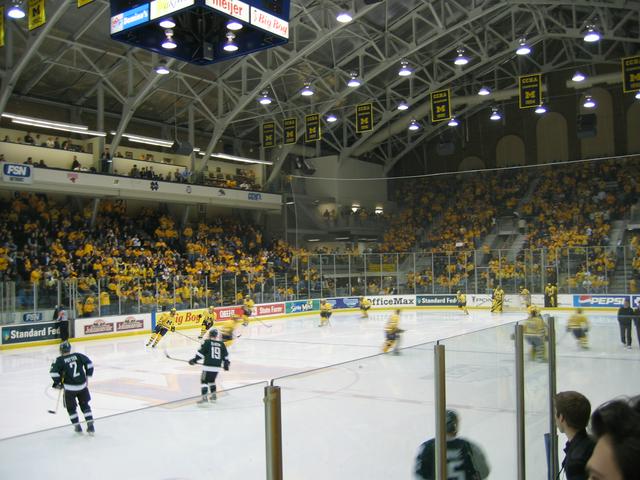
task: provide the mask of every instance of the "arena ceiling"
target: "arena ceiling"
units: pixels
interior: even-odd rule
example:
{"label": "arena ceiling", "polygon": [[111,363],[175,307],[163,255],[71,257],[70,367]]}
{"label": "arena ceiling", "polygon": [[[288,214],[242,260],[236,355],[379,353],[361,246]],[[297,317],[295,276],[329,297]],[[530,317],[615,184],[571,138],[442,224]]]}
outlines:
{"label": "arena ceiling", "polygon": [[[619,65],[620,58],[637,53],[640,42],[640,1],[605,0],[597,1],[414,0],[367,1],[363,0],[291,0],[290,43],[233,60],[203,67],[170,60],[170,75],[156,75],[157,55],[110,40],[109,30],[110,8],[107,1],[98,0],[78,10],[72,0],[47,0],[47,23],[29,34],[25,21],[6,20],[5,55],[0,58],[2,69],[0,111],[4,111],[9,101],[27,100],[79,112],[97,111],[100,91],[104,92],[104,110],[117,124],[116,144],[131,122],[158,126],[158,137],[176,124],[186,128],[190,114],[199,137],[210,154],[222,138],[241,150],[259,145],[261,122],[293,116],[299,117],[299,146],[274,149],[270,180],[276,179],[288,152],[310,156],[339,154],[342,162],[354,157],[381,163],[387,173],[398,160],[435,135],[440,129],[423,120],[423,130],[409,136],[406,128],[411,118],[426,118],[429,92],[451,86],[453,96],[473,95],[481,84],[496,90],[514,88],[520,75],[583,65]],[[302,118],[307,113],[337,113],[339,122],[323,125],[323,141],[313,149],[302,147]],[[352,120],[355,105],[373,101],[376,129],[368,135],[357,134]],[[582,41],[585,25],[596,24],[604,38],[594,45]],[[488,105],[471,102],[456,109],[455,115],[462,117]],[[515,49],[523,36],[534,51],[526,57],[515,56]],[[472,59],[464,68],[452,64],[459,47]],[[346,8],[353,13],[353,21],[345,25],[336,21],[337,12]],[[414,71],[410,77],[397,76],[401,60],[406,60]],[[356,89],[346,86],[351,72],[357,72],[364,84]],[[315,90],[314,97],[302,97],[298,91],[309,80]],[[265,89],[275,101],[266,107],[256,101]],[[401,99],[413,106],[407,113],[395,109]]]}

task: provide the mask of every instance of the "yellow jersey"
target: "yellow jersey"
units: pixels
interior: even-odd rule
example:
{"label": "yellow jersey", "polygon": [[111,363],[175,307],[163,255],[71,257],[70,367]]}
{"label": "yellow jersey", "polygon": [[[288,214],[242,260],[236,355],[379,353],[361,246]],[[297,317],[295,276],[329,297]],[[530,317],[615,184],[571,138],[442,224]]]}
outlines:
{"label": "yellow jersey", "polygon": [[176,318],[176,315],[172,315],[169,313],[163,313],[160,317],[157,322],[157,325],[166,328],[170,328],[173,324]]}
{"label": "yellow jersey", "polygon": [[388,320],[386,325],[385,328],[385,332],[388,333],[396,333],[399,328],[399,326],[400,316],[397,314],[393,314]]}
{"label": "yellow jersey", "polygon": [[586,316],[582,314],[574,313],[568,320],[567,329],[579,329],[588,330],[589,326],[589,322]]}

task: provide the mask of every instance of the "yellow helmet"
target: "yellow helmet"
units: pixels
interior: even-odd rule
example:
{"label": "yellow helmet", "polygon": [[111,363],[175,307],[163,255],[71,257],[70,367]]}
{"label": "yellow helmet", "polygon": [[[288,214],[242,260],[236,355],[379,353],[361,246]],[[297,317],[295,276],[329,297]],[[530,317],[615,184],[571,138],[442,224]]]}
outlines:
{"label": "yellow helmet", "polygon": [[539,308],[537,306],[533,305],[532,305],[528,307],[528,311],[529,315],[533,316],[539,314],[540,312]]}
{"label": "yellow helmet", "polygon": [[456,294],[460,295],[461,294],[461,290],[457,290]]}
{"label": "yellow helmet", "polygon": [[176,308],[171,308],[170,313],[175,313],[177,312]]}

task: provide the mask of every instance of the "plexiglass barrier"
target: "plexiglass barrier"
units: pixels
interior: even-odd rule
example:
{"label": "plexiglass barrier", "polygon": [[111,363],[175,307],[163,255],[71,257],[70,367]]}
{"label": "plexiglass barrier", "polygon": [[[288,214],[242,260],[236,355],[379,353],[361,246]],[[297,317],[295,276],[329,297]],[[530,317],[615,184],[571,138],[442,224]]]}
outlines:
{"label": "plexiglass barrier", "polygon": [[73,433],[71,426],[55,428],[0,441],[0,477],[4,480],[42,478],[63,480],[85,478],[112,480],[117,478],[142,480],[175,479],[254,479],[263,478],[266,466],[265,455],[263,394],[266,382],[219,392],[217,404],[197,404],[198,397],[97,419],[95,423],[97,434],[91,438]]}
{"label": "plexiglass barrier", "polygon": [[403,349],[401,355],[383,354],[274,380],[274,384],[281,387],[283,408],[282,420],[284,471],[284,478],[303,478],[307,480],[333,478],[337,479],[360,478],[374,479],[411,478],[417,449],[433,428],[433,343]]}

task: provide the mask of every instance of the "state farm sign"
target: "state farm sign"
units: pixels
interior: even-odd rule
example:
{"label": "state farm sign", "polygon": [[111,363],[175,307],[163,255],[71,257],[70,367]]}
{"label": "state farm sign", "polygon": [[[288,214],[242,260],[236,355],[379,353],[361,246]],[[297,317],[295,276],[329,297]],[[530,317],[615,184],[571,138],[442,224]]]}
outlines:
{"label": "state farm sign", "polygon": [[256,306],[255,310],[255,314],[258,316],[268,315],[285,314],[285,303],[278,303],[276,304],[272,304],[260,305]]}

